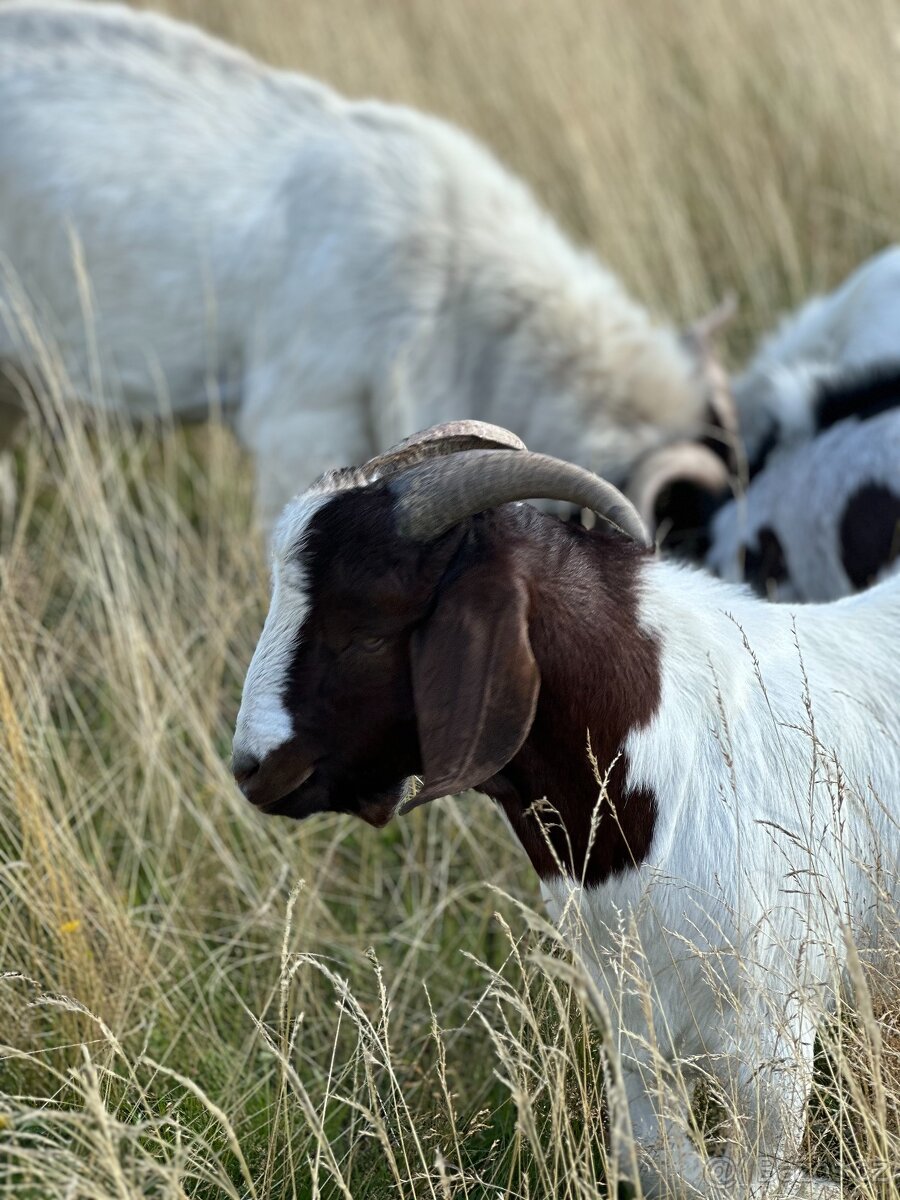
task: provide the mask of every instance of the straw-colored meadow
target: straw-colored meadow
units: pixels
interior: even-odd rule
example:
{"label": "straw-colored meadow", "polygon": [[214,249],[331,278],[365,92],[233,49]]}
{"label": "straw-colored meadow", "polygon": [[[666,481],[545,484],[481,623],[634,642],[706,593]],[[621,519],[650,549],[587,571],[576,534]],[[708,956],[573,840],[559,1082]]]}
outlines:
{"label": "straw-colored meadow", "polygon": [[[0,1193],[30,1200],[131,1200],[174,1197],[585,1200],[604,1194],[602,1041],[584,981],[543,923],[536,880],[488,801],[473,796],[432,805],[378,833],[341,817],[295,824],[254,814],[229,780],[230,739],[243,675],[265,612],[268,568],[252,519],[250,465],[227,432],[83,424],[48,349],[45,404],[58,412],[57,426],[34,431],[18,452],[19,509],[3,523],[0,592]],[[758,333],[812,290],[831,286],[866,255],[900,236],[900,4],[893,0],[481,0],[173,0],[165,7],[279,64],[314,73],[353,95],[370,94],[423,106],[473,130],[526,179],[574,237],[594,247],[647,304],[681,321],[701,313],[733,288],[742,302],[728,350],[738,363]],[[862,977],[860,1010],[823,1029],[819,1096],[811,1106],[806,1150],[813,1165],[862,1197],[887,1197],[900,1166],[900,993],[889,972]]]}

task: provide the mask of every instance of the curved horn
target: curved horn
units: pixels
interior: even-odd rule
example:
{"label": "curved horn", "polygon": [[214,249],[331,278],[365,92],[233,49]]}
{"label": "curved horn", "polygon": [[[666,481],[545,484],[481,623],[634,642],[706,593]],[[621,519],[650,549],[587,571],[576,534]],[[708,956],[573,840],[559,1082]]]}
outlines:
{"label": "curved horn", "polygon": [[429,459],[474,449],[500,449],[524,451],[526,446],[515,434],[501,427],[475,420],[459,420],[438,424],[409,436],[383,453],[370,459],[361,466],[340,468],[327,471],[311,485],[311,490],[328,492],[366,485],[375,481],[389,479],[417,464]]}
{"label": "curved horn", "polygon": [[402,534],[418,540],[429,540],[437,537],[467,517],[507,502],[531,499],[561,500],[591,510],[632,539],[645,546],[652,546],[646,527],[634,505],[613,485],[582,468],[555,458],[530,452],[502,450],[470,450],[414,467],[392,482],[391,487],[399,499],[398,526]]}
{"label": "curved horn", "polygon": [[730,290],[713,309],[689,325],[685,331],[687,336],[701,343],[708,343],[724,329],[736,316],[738,309],[737,294]]}
{"label": "curved horn", "polygon": [[724,444],[732,446],[739,435],[739,419],[728,375],[723,366],[712,356],[708,356],[704,369],[709,391],[709,404],[714,418],[722,432]]}
{"label": "curved horn", "polygon": [[463,451],[478,449],[505,449],[519,451],[526,450],[525,444],[513,433],[501,427],[475,420],[458,420],[438,424],[411,435],[386,451],[365,463],[361,469],[370,481],[388,478],[422,461]]}
{"label": "curved horn", "polygon": [[690,347],[697,357],[699,369],[706,382],[710,410],[715,423],[721,431],[723,443],[731,449],[739,433],[738,415],[727,372],[717,357],[713,343],[717,335],[731,322],[739,309],[735,292],[729,292],[715,308],[686,328],[682,335],[686,345]]}
{"label": "curved horn", "polygon": [[664,488],[677,480],[689,481],[714,494],[727,487],[729,480],[728,466],[713,450],[697,442],[678,442],[649,455],[637,466],[628,483],[627,494],[642,517],[652,528],[655,524],[655,504]]}

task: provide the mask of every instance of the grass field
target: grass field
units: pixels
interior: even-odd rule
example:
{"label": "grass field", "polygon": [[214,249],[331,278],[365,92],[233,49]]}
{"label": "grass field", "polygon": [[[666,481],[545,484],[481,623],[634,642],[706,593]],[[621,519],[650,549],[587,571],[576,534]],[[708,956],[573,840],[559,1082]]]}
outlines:
{"label": "grass field", "polygon": [[[242,677],[266,608],[266,562],[251,519],[249,464],[224,430],[85,429],[63,403],[60,430],[32,437],[19,456],[21,504],[0,560],[0,1194],[39,1200],[205,1197],[586,1200],[604,1192],[600,1037],[580,978],[541,921],[536,882],[487,800],[472,797],[433,805],[379,833],[335,817],[298,826],[256,816],[234,791],[227,766]],[[735,287],[743,304],[729,350],[736,359],[779,312],[900,235],[900,3],[856,0],[542,0],[392,0],[177,0],[167,7],[275,61],[321,75],[347,91],[419,103],[474,130],[524,175],[572,233],[595,248],[653,308],[687,319]],[[831,1056],[841,1086],[812,1107],[808,1152],[817,1168],[847,1178],[846,1194],[887,1198],[900,1165],[900,1004],[891,977],[874,980],[859,1019],[838,1024]],[[49,362],[47,402],[66,396],[65,381]]]}

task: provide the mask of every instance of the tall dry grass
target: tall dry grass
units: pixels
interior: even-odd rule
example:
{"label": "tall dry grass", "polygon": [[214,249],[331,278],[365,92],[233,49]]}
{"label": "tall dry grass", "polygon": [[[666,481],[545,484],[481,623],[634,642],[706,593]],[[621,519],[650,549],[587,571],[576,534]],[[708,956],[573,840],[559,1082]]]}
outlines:
{"label": "tall dry grass", "polygon": [[[471,798],[432,807],[378,835],[335,817],[297,827],[251,814],[230,785],[226,759],[242,676],[265,609],[265,557],[251,526],[249,467],[224,430],[140,430],[79,422],[51,347],[43,347],[42,403],[55,417],[20,454],[21,506],[0,563],[0,1021],[0,1192],[16,1197],[103,1200],[149,1197],[553,1198],[583,1200],[604,1193],[602,1046],[586,983],[536,911],[536,884],[487,801]],[[897,154],[900,5],[879,0],[672,0],[364,3],[360,0],[187,0],[169,7],[279,63],[315,72],[347,90],[416,102],[472,128],[528,179],[574,235],[589,242],[654,306],[686,318],[735,286],[744,302],[734,353],[782,307],[831,282],[899,231],[900,158]],[[869,1197],[891,1195],[900,1089],[897,993],[891,975],[874,978],[861,1014],[824,1030],[822,1078],[839,1077],[812,1108],[808,1157]]]}

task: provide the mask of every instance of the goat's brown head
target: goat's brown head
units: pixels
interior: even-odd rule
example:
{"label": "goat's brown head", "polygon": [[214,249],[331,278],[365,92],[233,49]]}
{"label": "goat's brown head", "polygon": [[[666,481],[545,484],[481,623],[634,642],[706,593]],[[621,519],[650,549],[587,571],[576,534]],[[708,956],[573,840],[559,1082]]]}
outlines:
{"label": "goat's brown head", "polygon": [[534,716],[540,682],[527,631],[527,596],[513,573],[496,572],[466,553],[476,515],[509,501],[546,497],[590,508],[644,546],[648,535],[634,508],[614,487],[578,467],[526,451],[516,436],[496,427],[468,421],[433,427],[359,469],[331,472],[287,507],[274,537],[273,592],[268,616],[248,672],[234,740],[233,772],[247,798],[265,812],[301,817],[322,811],[353,812],[375,826],[384,824],[411,793],[410,777],[423,774],[425,783],[415,802],[476,786],[502,769],[523,745]]}

